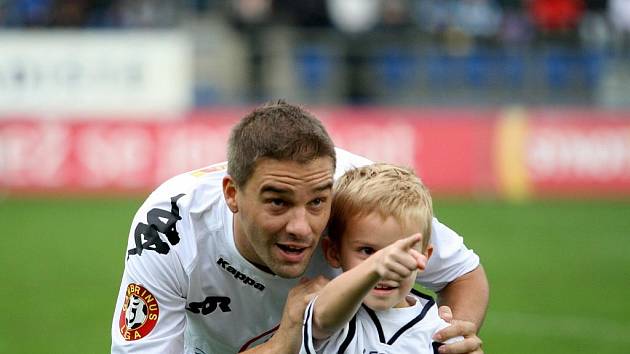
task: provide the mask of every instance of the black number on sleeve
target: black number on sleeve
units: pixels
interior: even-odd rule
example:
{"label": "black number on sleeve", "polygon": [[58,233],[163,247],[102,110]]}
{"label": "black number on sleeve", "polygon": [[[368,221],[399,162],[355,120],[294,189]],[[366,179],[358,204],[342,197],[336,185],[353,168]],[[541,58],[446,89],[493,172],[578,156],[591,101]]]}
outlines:
{"label": "black number on sleeve", "polygon": [[185,194],[180,194],[171,198],[171,211],[155,208],[150,210],[147,214],[147,220],[148,224],[140,223],[135,227],[134,234],[135,248],[128,250],[128,256],[133,255],[141,255],[144,250],[154,251],[160,254],[166,254],[170,251],[170,246],[160,238],[160,233],[164,234],[171,245],[179,244],[180,238],[176,228],[176,224],[181,218],[177,204],[177,200],[181,198]]}
{"label": "black number on sleeve", "polygon": [[[134,234],[135,241],[136,247],[132,249],[128,250],[128,255],[141,255],[144,249],[154,251],[161,254],[167,254],[170,248],[166,242],[162,241],[159,236],[158,232],[153,225],[148,225],[143,223],[139,223],[136,227]],[[145,240],[143,243],[143,239]]]}

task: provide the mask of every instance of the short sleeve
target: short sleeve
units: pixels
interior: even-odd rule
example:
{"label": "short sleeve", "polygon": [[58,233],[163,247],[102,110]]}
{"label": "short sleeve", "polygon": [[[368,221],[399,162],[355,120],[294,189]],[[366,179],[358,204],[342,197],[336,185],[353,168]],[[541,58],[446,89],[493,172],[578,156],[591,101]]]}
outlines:
{"label": "short sleeve", "polygon": [[467,248],[464,243],[463,238],[454,231],[434,218],[432,224],[432,237],[431,242],[433,246],[433,253],[429,260],[425,271],[419,274],[418,281],[424,286],[434,291],[438,291],[452,281],[465,274],[474,270],[479,264],[479,256],[472,250]]}
{"label": "short sleeve", "polygon": [[351,169],[368,165],[373,163],[372,161],[362,156],[360,156],[339,148],[335,148],[337,159],[335,174],[335,179],[339,178],[347,171]]}
{"label": "short sleeve", "polygon": [[330,353],[336,353],[341,343],[345,340],[348,333],[352,333],[350,330],[351,323],[356,320],[354,318],[348,323],[346,323],[343,327],[326,339],[320,340],[314,339],[312,334],[313,332],[313,314],[316,304],[317,296],[307,305],[304,315],[302,337],[302,344],[300,354]]}
{"label": "short sleeve", "polygon": [[[187,287],[187,279],[186,274],[177,254],[165,235],[155,234],[147,230],[152,228],[152,218],[147,216],[150,211],[158,209],[165,212],[157,212],[162,223],[159,227],[164,230],[169,211],[172,205],[169,198],[163,202],[146,202],[134,218],[130,232],[128,249],[125,258],[125,267],[116,303],[111,330],[112,342],[111,353],[182,353],[184,349],[184,333],[186,321],[185,308],[186,304],[185,295]],[[171,228],[171,242],[178,225],[173,224]],[[151,237],[160,237],[159,241]]]}
{"label": "short sleeve", "polygon": [[302,345],[300,350],[300,354],[315,354],[316,352],[312,334],[312,322],[313,310],[315,299],[313,299],[307,306],[305,311],[302,330]]}

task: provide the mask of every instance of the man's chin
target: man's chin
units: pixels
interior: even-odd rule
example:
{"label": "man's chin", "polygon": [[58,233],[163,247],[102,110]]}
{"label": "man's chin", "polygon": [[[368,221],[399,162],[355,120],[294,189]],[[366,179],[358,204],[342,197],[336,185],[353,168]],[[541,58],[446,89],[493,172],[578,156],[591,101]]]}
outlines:
{"label": "man's chin", "polygon": [[302,276],[305,274],[308,264],[309,263],[301,264],[283,265],[279,265],[275,267],[272,270],[276,276],[278,276],[282,278],[291,279],[297,278]]}
{"label": "man's chin", "polygon": [[313,256],[313,252],[307,252],[301,255],[299,261],[293,261],[293,262],[285,257],[279,257],[274,260],[276,261],[272,269],[273,273],[278,276],[284,278],[291,279],[300,277],[304,275]]}

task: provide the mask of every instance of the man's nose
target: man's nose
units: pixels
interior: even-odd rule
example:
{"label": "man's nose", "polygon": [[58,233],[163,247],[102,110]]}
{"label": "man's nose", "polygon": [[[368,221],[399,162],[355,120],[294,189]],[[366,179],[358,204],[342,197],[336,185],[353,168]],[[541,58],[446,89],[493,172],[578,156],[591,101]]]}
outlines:
{"label": "man's nose", "polygon": [[288,222],[286,227],[286,231],[290,234],[298,237],[302,237],[310,235],[311,229],[307,217],[307,213],[304,207],[296,207],[292,212],[292,214]]}

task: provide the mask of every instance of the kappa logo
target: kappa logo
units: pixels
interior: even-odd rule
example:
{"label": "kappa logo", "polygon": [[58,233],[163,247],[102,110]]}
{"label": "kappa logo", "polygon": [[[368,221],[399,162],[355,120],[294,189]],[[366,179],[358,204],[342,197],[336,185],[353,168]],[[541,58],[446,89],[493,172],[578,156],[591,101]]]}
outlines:
{"label": "kappa logo", "polygon": [[149,291],[140,285],[136,284],[129,284],[126,291],[125,298],[119,320],[119,326],[120,332],[124,339],[128,341],[132,341],[140,339],[149,334],[155,326],[159,317],[159,307],[156,299]]}
{"label": "kappa logo", "polygon": [[245,284],[251,286],[260,291],[264,291],[265,287],[264,285],[258,282],[246,275],[237,270],[233,267],[227,261],[220,257],[216,263],[224,270],[233,275],[235,279],[241,280]]}

